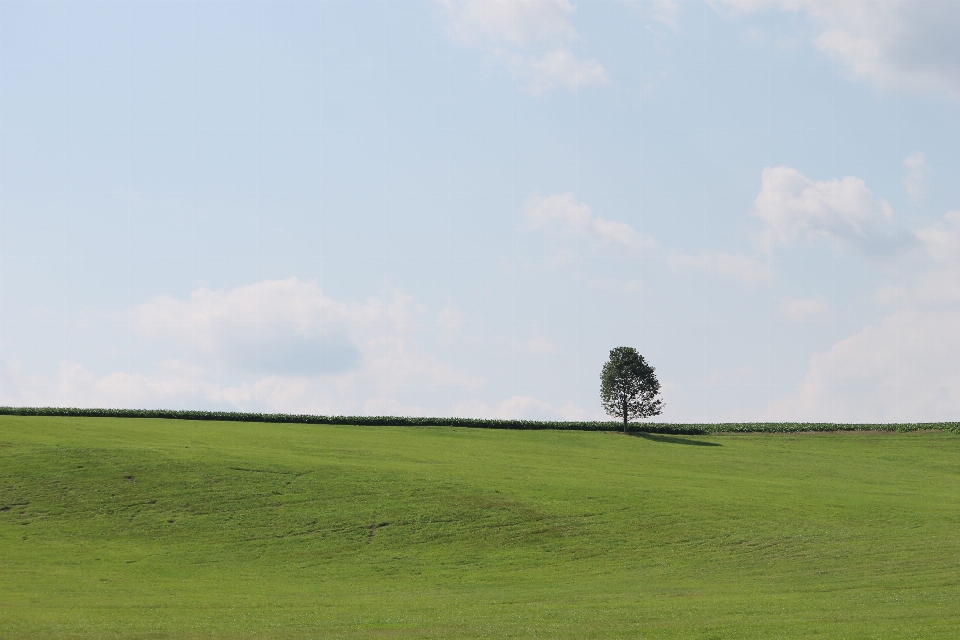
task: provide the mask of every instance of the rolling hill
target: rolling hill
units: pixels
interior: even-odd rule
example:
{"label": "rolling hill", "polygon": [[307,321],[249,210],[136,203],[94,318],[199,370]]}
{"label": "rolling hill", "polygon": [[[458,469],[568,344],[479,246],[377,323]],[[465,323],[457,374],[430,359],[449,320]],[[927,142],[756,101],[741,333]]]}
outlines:
{"label": "rolling hill", "polygon": [[578,432],[206,422],[147,419],[0,416],[0,635],[4,638],[621,638],[954,638],[960,625],[960,436],[945,432],[676,436]]}

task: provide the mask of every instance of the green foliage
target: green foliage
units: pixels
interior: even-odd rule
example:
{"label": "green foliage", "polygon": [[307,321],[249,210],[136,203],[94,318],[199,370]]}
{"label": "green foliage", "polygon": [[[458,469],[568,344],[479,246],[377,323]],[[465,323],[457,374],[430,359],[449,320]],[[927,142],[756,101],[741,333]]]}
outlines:
{"label": "green foliage", "polygon": [[602,368],[601,377],[601,404],[608,415],[621,418],[625,433],[630,420],[655,416],[661,414],[663,401],[656,399],[660,386],[654,370],[636,350],[630,347],[617,347],[610,351],[609,358]]}
{"label": "green foliage", "polygon": [[[494,429],[532,430],[612,431],[621,428],[621,423],[610,421],[554,421],[388,416],[328,416],[305,414],[250,413],[185,410],[43,407],[6,407],[0,407],[0,415],[21,416],[76,417],[143,418],[206,421],[373,426],[408,426],[412,427],[447,426]],[[631,433],[652,433],[686,435],[702,435],[720,433],[785,433],[808,432],[865,431],[901,432],[932,430],[960,432],[960,422],[913,423],[648,423],[627,425]]]}
{"label": "green foliage", "polygon": [[801,435],[619,435],[589,432],[377,427],[166,420],[2,416],[0,425],[0,637],[12,640],[31,638],[664,638],[953,638],[960,623],[960,439],[948,433]]}

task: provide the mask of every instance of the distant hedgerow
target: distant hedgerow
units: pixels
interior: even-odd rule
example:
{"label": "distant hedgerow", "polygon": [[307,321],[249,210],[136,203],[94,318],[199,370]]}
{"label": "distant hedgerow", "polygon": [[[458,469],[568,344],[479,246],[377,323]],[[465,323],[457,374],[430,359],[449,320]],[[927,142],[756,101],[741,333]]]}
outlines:
{"label": "distant hedgerow", "polygon": [[[496,429],[537,430],[615,431],[623,427],[618,421],[553,421],[387,416],[328,416],[305,414],[254,413],[184,410],[42,407],[0,407],[0,415],[35,416],[140,418],[276,423],[321,424],[371,426],[449,426]],[[806,432],[863,431],[907,432],[925,430],[936,430],[960,433],[960,422],[912,423],[784,423],[629,423],[629,432],[687,435],[702,435],[714,433],[783,433]]]}

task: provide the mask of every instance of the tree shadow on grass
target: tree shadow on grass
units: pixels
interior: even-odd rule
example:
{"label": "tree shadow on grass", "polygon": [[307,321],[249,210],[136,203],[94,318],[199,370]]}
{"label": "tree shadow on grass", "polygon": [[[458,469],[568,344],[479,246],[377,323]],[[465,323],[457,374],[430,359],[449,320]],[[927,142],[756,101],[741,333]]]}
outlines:
{"label": "tree shadow on grass", "polygon": [[627,435],[642,438],[656,442],[697,446],[714,447],[719,447],[723,445],[717,443],[692,439],[688,437],[649,433],[645,432],[632,432]]}

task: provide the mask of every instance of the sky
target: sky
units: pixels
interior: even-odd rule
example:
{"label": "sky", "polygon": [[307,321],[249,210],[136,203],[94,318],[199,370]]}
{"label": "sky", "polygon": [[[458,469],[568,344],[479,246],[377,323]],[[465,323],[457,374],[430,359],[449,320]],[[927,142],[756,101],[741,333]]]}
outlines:
{"label": "sky", "polygon": [[413,415],[580,420],[601,418],[599,372],[611,348],[631,345],[656,368],[666,408],[658,421],[915,421],[960,420],[960,2],[929,0],[641,0],[177,1],[0,1],[0,405],[203,409],[351,415]]}

